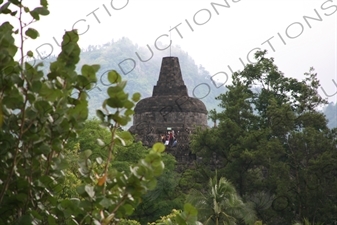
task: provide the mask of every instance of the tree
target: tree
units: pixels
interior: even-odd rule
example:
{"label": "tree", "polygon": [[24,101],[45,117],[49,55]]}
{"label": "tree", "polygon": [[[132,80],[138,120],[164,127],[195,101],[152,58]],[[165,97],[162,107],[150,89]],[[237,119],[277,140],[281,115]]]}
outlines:
{"label": "tree", "polygon": [[326,116],[328,121],[328,125],[331,129],[336,128],[337,128],[337,103],[333,104],[333,102],[330,102],[324,109],[324,113]]}
{"label": "tree", "polygon": [[[91,66],[87,65],[82,67],[82,75],[78,75],[75,71],[75,65],[79,59],[78,34],[74,31],[66,32],[63,38],[62,51],[55,62],[50,65],[50,72],[45,76],[39,69],[42,64],[33,65],[25,61],[25,57],[32,58],[34,54],[30,51],[24,52],[24,39],[29,38],[36,39],[39,33],[34,29],[27,26],[23,19],[24,11],[30,14],[34,21],[39,20],[40,16],[49,14],[46,1],[41,1],[41,6],[33,9],[23,6],[21,1],[8,1],[1,6],[1,13],[8,14],[14,16],[18,13],[19,27],[16,31],[8,21],[1,24],[0,29],[1,41],[0,88],[1,115],[2,119],[0,138],[2,144],[1,161],[3,168],[0,175],[0,179],[2,183],[0,195],[1,215],[2,222],[11,223],[23,221],[33,221],[38,218],[52,220],[54,214],[49,211],[53,208],[49,203],[55,200],[52,193],[59,192],[57,184],[63,180],[62,171],[65,161],[62,156],[64,141],[76,134],[76,130],[81,128],[83,122],[87,116],[87,110],[86,90],[91,87],[86,85],[96,81],[95,72],[100,68],[96,65]],[[20,47],[15,46],[14,37],[17,33],[20,39]],[[20,57],[19,61],[13,60],[18,48]],[[76,97],[71,97],[72,91],[78,91]],[[12,12],[11,7],[18,8]]]}
{"label": "tree", "polygon": [[129,218],[135,219],[143,224],[155,221],[161,217],[169,214],[174,209],[182,209],[184,204],[185,197],[178,187],[178,174],[175,170],[175,165],[176,161],[174,157],[170,154],[166,154],[164,153],[162,158],[165,165],[165,168],[162,175],[158,179],[156,188],[148,192],[144,195],[141,203],[137,207],[134,213]]}
{"label": "tree", "polygon": [[213,127],[216,127],[217,125],[218,116],[217,115],[216,109],[213,109],[209,111],[209,113],[208,118],[211,119],[211,120],[213,123],[214,124]]}
{"label": "tree", "polygon": [[324,225],[321,223],[310,223],[307,219],[303,219],[303,223],[297,222],[292,225]]}
{"label": "tree", "polygon": [[[304,217],[311,221],[329,223],[337,220],[336,193],[331,190],[337,187],[337,181],[331,177],[337,172],[336,129],[329,130],[325,116],[316,109],[327,102],[318,95],[319,82],[312,67],[301,82],[293,78],[285,77],[283,73],[279,71],[272,58],[267,58],[265,51],[256,53],[257,64],[248,64],[243,70],[233,74],[233,84],[227,86],[228,91],[217,98],[223,111],[218,113],[219,123],[216,129],[211,129],[197,133],[192,140],[192,151],[204,159],[206,164],[210,162],[216,165],[220,174],[233,182],[240,195],[250,199],[254,199],[255,209],[258,215],[264,222],[272,224],[289,224]],[[267,192],[270,199],[261,204],[266,195],[258,195]],[[218,163],[214,162],[215,157]],[[255,198],[260,196],[260,200]]]}
{"label": "tree", "polygon": [[78,136],[69,138],[67,144],[66,142],[66,146],[68,149],[72,149],[77,145],[79,145],[79,150],[82,151],[89,149],[95,154],[99,155],[103,158],[107,157],[107,152],[105,152],[103,148],[99,145],[98,144],[97,139],[99,139],[105,143],[107,143],[110,138],[111,134],[109,130],[105,127],[101,125],[101,121],[96,118],[94,119],[86,120],[83,124],[83,128],[79,130],[77,135]]}
{"label": "tree", "polygon": [[[0,172],[0,224],[116,224],[123,218],[131,214],[141,200],[141,196],[156,186],[156,178],[163,172],[164,166],[161,155],[165,148],[164,144],[158,143],[143,157],[129,168],[129,172],[121,171],[110,167],[116,152],[116,146],[125,146],[133,142],[130,132],[118,130],[130,121],[134,105],[140,98],[140,93],[135,93],[130,97],[124,90],[126,83],[116,71],[110,71],[108,75],[109,87],[107,91],[107,97],[103,102],[101,110],[97,110],[97,115],[111,137],[107,140],[98,139],[96,143],[106,151],[106,158],[98,160],[89,148],[78,153],[64,147],[70,138],[76,138],[79,130],[83,128],[88,115],[88,92],[97,81],[96,74],[100,67],[99,65],[83,65],[79,75],[75,69],[79,59],[80,49],[77,43],[79,36],[75,30],[65,32],[61,46],[62,50],[55,61],[51,63],[47,75],[41,70],[42,62],[35,65],[35,61],[30,61],[24,58],[34,59],[33,51],[24,51],[24,43],[27,38],[34,39],[38,37],[38,31],[28,26],[49,14],[47,0],[40,0],[40,6],[33,9],[25,6],[22,0],[12,0],[5,2],[1,1],[0,14],[7,14],[18,19],[20,28],[16,29],[8,21],[0,24],[0,141],[1,145],[0,160],[2,168]],[[77,161],[79,174],[75,181],[80,181],[76,186],[76,193],[67,192],[68,195],[62,195],[63,183],[72,179],[69,161]],[[180,224],[192,224],[196,220],[181,216]],[[28,23],[23,21],[24,13],[30,14],[32,22]],[[19,47],[15,45],[15,34],[19,40]],[[14,59],[18,50],[20,61]],[[71,160],[66,158],[67,154],[72,156]],[[79,150],[81,146],[75,145],[75,149]],[[195,209],[189,206],[190,211]]]}
{"label": "tree", "polygon": [[198,211],[198,218],[203,224],[208,225],[217,225],[221,224],[228,225],[234,225],[239,223],[243,221],[247,224],[252,224],[255,220],[255,214],[251,207],[243,202],[241,198],[236,192],[235,188],[228,180],[223,177],[218,179],[216,174],[214,178],[209,180],[208,188],[205,192],[198,190],[192,190],[188,196],[187,201],[195,205]]}

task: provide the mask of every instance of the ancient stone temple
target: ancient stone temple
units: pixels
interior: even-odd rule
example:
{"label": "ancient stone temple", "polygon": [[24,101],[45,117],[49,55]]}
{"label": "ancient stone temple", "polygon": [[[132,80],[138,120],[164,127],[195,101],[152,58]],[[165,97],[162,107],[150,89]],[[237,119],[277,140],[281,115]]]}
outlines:
{"label": "ancient stone temple", "polygon": [[152,97],[145,98],[138,102],[135,108],[135,113],[133,119],[133,125],[130,129],[131,133],[136,134],[137,139],[142,141],[144,145],[151,146],[156,142],[161,141],[161,136],[173,131],[177,140],[177,144],[173,150],[182,151],[187,154],[188,153],[189,137],[190,135],[198,126],[203,127],[207,127],[207,111],[203,102],[197,98],[189,97],[186,85],[184,83],[180,67],[179,61],[177,57],[164,57],[162,63],[158,80],[153,89]]}

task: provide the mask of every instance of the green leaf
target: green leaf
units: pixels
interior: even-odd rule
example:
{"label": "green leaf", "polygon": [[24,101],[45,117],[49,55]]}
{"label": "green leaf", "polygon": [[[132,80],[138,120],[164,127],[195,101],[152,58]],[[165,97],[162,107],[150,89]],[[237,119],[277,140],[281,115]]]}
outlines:
{"label": "green leaf", "polygon": [[44,97],[46,100],[50,101],[54,101],[59,98],[62,97],[62,93],[61,90],[55,89],[54,90],[50,83],[46,82],[43,82],[40,91],[40,95]]}
{"label": "green leaf", "polygon": [[116,95],[117,93],[123,91],[123,88],[122,88],[118,86],[110,86],[107,90],[108,95],[111,97],[117,96]]}
{"label": "green leaf", "polygon": [[121,125],[123,126],[127,125],[127,124],[130,120],[130,118],[129,117],[121,116],[122,117],[117,117],[115,121]]}
{"label": "green leaf", "polygon": [[10,11],[8,8],[10,4],[10,2],[7,2],[1,6],[0,9],[0,14],[3,14],[1,13],[6,14],[11,13],[11,9]]}
{"label": "green leaf", "polygon": [[123,132],[119,132],[116,136],[117,137],[118,135],[118,137],[122,142],[125,147],[126,143],[126,142],[131,141],[133,141],[133,137],[130,132],[126,131],[121,131]]}
{"label": "green leaf", "polygon": [[152,148],[154,151],[155,152],[160,153],[165,151],[165,145],[159,142],[157,143],[155,143]]}
{"label": "green leaf", "polygon": [[85,185],[85,189],[86,193],[90,196],[89,197],[93,198],[95,195],[94,187],[88,184],[89,185]]}
{"label": "green leaf", "polygon": [[110,71],[108,74],[108,79],[111,84],[113,84],[117,83],[121,81],[121,77],[117,71],[113,70],[114,71]]}
{"label": "green leaf", "polygon": [[80,103],[76,104],[76,106],[72,108],[69,109],[69,115],[76,119],[77,120],[85,120],[88,116],[88,105],[87,101],[83,101],[83,99]]}
{"label": "green leaf", "polygon": [[109,97],[106,101],[107,105],[112,108],[122,108],[124,105],[124,101],[121,100],[121,99],[114,97],[110,98]]}
{"label": "green leaf", "polygon": [[55,219],[52,215],[48,215],[48,224],[51,225],[57,225],[58,224]]}
{"label": "green leaf", "polygon": [[27,195],[24,193],[20,193],[16,195],[16,199],[21,202],[25,202],[27,198]]}
{"label": "green leaf", "polygon": [[76,86],[78,90],[80,90],[84,88],[88,90],[91,88],[91,84],[92,84],[87,77],[80,75],[78,75],[77,78],[77,84]]}
{"label": "green leaf", "polygon": [[89,158],[92,153],[92,151],[90,150],[86,150],[80,153],[80,158],[84,158],[85,159]]}
{"label": "green leaf", "polygon": [[189,203],[186,203],[184,206],[184,212],[188,214],[193,216],[197,216],[198,212],[196,208]]}
{"label": "green leaf", "polygon": [[140,100],[141,96],[141,94],[139,93],[134,93],[132,97],[132,99],[134,102],[138,102]]}
{"label": "green leaf", "polygon": [[12,91],[10,96],[4,96],[2,100],[2,104],[12,109],[21,108],[23,104],[23,95],[16,90],[14,91]]}
{"label": "green leaf", "polygon": [[27,53],[27,56],[32,57],[33,57],[33,52],[29,50]]}
{"label": "green leaf", "polygon": [[96,72],[98,71],[99,67],[99,65],[91,66],[86,64],[82,66],[81,71],[82,75],[88,78],[90,82],[98,80],[96,78]]}
{"label": "green leaf", "polygon": [[[124,146],[126,146],[126,144],[124,140],[117,135],[116,134],[116,138],[115,141],[119,140],[120,143]],[[118,143],[117,141],[116,144]]]}
{"label": "green leaf", "polygon": [[77,207],[78,207],[80,203],[80,199],[76,198],[71,198],[73,199],[68,199],[62,200],[60,204],[59,205],[60,209],[65,209],[70,210],[70,209],[72,210]]}
{"label": "green leaf", "polygon": [[47,8],[43,7],[36,7],[35,9],[30,12],[36,13],[40,15],[47,16],[45,15],[49,15],[49,10]]}
{"label": "green leaf", "polygon": [[132,205],[128,204],[124,204],[122,207],[122,208],[125,212],[126,215],[131,215],[134,211],[134,207]]}
{"label": "green leaf", "polygon": [[62,142],[61,140],[57,139],[53,139],[52,142],[52,149],[56,151],[57,152],[61,151],[63,147]]}
{"label": "green leaf", "polygon": [[95,70],[93,71],[98,72],[101,67],[102,66],[98,64],[94,64],[90,66]]}
{"label": "green leaf", "polygon": [[101,119],[101,121],[104,121],[105,115],[102,110],[96,110],[96,115],[99,116],[97,117]]}
{"label": "green leaf", "polygon": [[80,196],[84,196],[83,195],[85,192],[85,185],[81,185],[77,187],[76,186],[76,191]]}
{"label": "green leaf", "polygon": [[134,111],[130,109],[127,109],[124,114],[126,115],[124,116],[130,116],[134,114]]}
{"label": "green leaf", "polygon": [[103,163],[103,159],[100,157],[98,157],[95,159],[98,164],[102,164]]}
{"label": "green leaf", "polygon": [[165,166],[164,167],[164,163],[160,160],[157,161],[152,163],[153,171],[154,169],[153,175],[155,176],[159,176],[161,175],[163,171]]}
{"label": "green leaf", "polygon": [[124,102],[127,102],[129,94],[124,92],[121,92],[117,94],[117,97],[122,100],[124,100]]}
{"label": "green leaf", "polygon": [[102,146],[106,146],[105,145],[104,141],[98,138],[97,141],[98,145],[104,147]]}
{"label": "green leaf", "polygon": [[57,163],[57,167],[55,167],[59,170],[63,170],[69,168],[69,164],[67,160],[63,159],[59,159],[61,160]]}
{"label": "green leaf", "polygon": [[[43,219],[43,218],[41,214],[38,214],[40,213],[35,210],[31,210],[30,212],[34,218],[41,220]],[[1,223],[1,219],[0,221]]]}
{"label": "green leaf", "polygon": [[29,11],[30,15],[34,18],[32,19],[39,20],[39,18],[40,18],[38,13],[35,11],[30,11],[30,13]]}
{"label": "green leaf", "polygon": [[11,3],[15,5],[17,5],[21,4],[21,1],[19,0],[10,0]]}
{"label": "green leaf", "polygon": [[181,217],[182,216],[178,214],[177,216],[176,214],[176,219],[175,217],[177,224],[182,225],[187,225],[186,221]]}
{"label": "green leaf", "polygon": [[10,13],[11,16],[15,16],[17,13],[17,11],[14,11]]}
{"label": "green leaf", "polygon": [[115,215],[116,214],[112,213],[110,215],[102,220],[101,225],[106,225],[111,224],[111,222],[113,219]]}
{"label": "green leaf", "polygon": [[134,103],[128,100],[126,102],[125,100],[124,107],[126,108],[130,110],[130,109],[134,107]]}
{"label": "green leaf", "polygon": [[15,220],[15,224],[19,224],[22,225],[20,224],[24,225],[33,224],[32,217],[29,215],[25,215],[21,216],[16,222]]}
{"label": "green leaf", "polygon": [[42,114],[38,117],[44,116],[48,115],[47,114],[51,112],[52,108],[49,102],[44,100],[38,100],[40,101],[36,101],[34,104],[35,109],[39,112],[37,113],[41,113]]}
{"label": "green leaf", "polygon": [[38,180],[38,186],[47,188],[51,188],[55,185],[54,182],[55,182],[53,178],[53,177],[45,175],[43,176],[41,176]]}
{"label": "green leaf", "polygon": [[107,208],[113,205],[113,201],[110,199],[104,197],[99,203],[99,204],[105,208]]}
{"label": "green leaf", "polygon": [[25,31],[25,35],[26,35],[31,38],[34,39],[36,39],[39,35],[38,31],[32,28],[28,28],[26,32]]}
{"label": "green leaf", "polygon": [[48,4],[47,0],[40,0],[40,5],[42,5],[42,6],[47,8]]}
{"label": "green leaf", "polygon": [[120,81],[120,82],[117,86],[121,88],[122,89],[124,89],[127,83],[127,81]]}
{"label": "green leaf", "polygon": [[157,185],[157,179],[150,179],[147,183],[147,188],[150,190],[154,190]]}
{"label": "green leaf", "polygon": [[119,137],[121,137],[123,140],[128,141],[132,141],[133,139],[133,137],[130,132],[126,131],[121,131],[123,132],[118,133]]}

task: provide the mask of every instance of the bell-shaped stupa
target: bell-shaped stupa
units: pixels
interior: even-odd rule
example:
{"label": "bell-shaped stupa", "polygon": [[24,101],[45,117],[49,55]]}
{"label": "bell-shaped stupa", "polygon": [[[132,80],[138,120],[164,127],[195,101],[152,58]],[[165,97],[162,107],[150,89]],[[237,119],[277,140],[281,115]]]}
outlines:
{"label": "bell-shaped stupa", "polygon": [[179,60],[177,57],[163,57],[158,82],[154,87],[152,97],[145,98],[139,101],[135,108],[135,113],[133,119],[133,125],[130,129],[131,133],[136,134],[137,139],[142,141],[144,145],[151,146],[156,142],[161,141],[161,136],[173,132],[177,140],[176,148],[188,148],[189,136],[197,127],[207,127],[207,111],[203,102],[197,98],[189,97],[186,85],[184,83],[180,67]]}

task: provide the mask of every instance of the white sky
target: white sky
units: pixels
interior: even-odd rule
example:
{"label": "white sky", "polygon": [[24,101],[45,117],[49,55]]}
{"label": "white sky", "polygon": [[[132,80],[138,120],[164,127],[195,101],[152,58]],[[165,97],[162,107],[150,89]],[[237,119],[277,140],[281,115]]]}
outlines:
{"label": "white sky", "polygon": [[[247,55],[254,47],[268,50],[269,56],[273,57],[280,70],[290,77],[303,78],[303,73],[307,72],[313,66],[327,95],[336,94],[327,100],[337,102],[337,0],[228,0],[229,8],[223,7],[214,3],[226,5],[226,0],[90,0],[49,0],[50,15],[41,19],[38,23],[32,24],[40,33],[40,37],[36,40],[27,42],[29,48],[33,50],[42,45],[39,52],[51,53],[51,47],[45,43],[51,44],[54,49],[52,54],[58,54],[58,47],[53,38],[60,42],[65,29],[70,31],[74,24],[79,21],[75,26],[79,33],[85,33],[80,36],[80,44],[83,49],[89,45],[101,44],[118,39],[124,36],[141,45],[149,44],[156,54],[159,50],[155,49],[154,42],[162,34],[170,35],[169,29],[178,26],[181,37],[175,28],[171,33],[173,44],[178,45],[185,51],[199,64],[203,65],[212,75],[221,72],[225,72],[230,76],[229,66],[235,71],[243,69],[239,57],[247,64]],[[162,37],[159,41],[168,44],[170,40],[166,37]],[[39,1],[35,0],[29,0],[29,4],[36,6]],[[274,36],[270,41],[275,51],[265,42]],[[304,16],[316,18],[316,20],[310,19],[305,20]],[[320,89],[321,97],[326,97],[325,93]],[[189,29],[186,19],[194,30]],[[128,58],[137,58],[135,53]],[[225,78],[216,76],[217,81]],[[282,37],[286,44],[279,38],[278,33]],[[320,15],[322,21],[317,21]],[[4,18],[0,18],[1,24]],[[169,50],[165,50],[169,56]]]}

